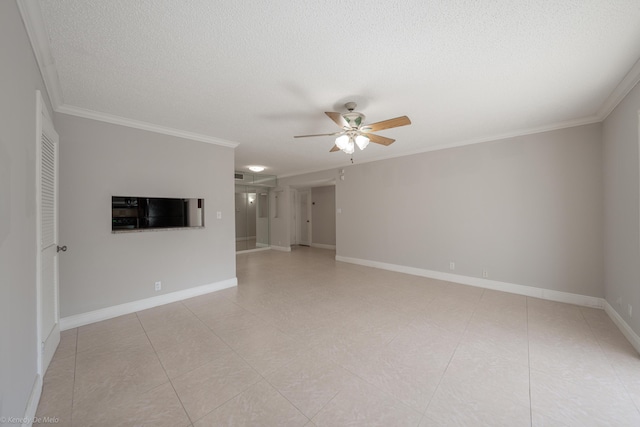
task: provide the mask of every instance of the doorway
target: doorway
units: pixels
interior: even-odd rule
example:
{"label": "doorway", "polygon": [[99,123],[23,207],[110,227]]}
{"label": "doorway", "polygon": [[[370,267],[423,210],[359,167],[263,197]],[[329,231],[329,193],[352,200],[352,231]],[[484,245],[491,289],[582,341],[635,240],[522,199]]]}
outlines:
{"label": "doorway", "polygon": [[311,189],[302,189],[297,191],[296,216],[296,244],[306,246],[311,246],[312,240],[312,228]]}

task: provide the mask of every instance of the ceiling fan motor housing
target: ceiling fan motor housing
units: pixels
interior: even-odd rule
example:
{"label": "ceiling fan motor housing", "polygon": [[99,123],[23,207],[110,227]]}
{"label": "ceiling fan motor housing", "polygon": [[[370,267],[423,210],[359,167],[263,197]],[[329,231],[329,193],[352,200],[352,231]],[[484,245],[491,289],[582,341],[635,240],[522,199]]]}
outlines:
{"label": "ceiling fan motor housing", "polygon": [[363,124],[365,120],[366,116],[364,114],[357,112],[351,112],[343,114],[343,117],[352,128],[357,128]]}

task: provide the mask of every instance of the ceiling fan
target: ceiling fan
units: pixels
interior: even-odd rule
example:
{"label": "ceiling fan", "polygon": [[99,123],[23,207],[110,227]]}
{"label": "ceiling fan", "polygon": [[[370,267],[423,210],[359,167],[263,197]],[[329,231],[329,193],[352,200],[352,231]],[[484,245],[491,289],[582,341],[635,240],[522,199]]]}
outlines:
{"label": "ceiling fan", "polygon": [[293,136],[297,138],[324,136],[337,136],[335,144],[329,152],[343,151],[348,154],[352,154],[355,150],[356,145],[363,151],[370,142],[372,142],[387,146],[393,143],[394,139],[389,138],[374,134],[372,132],[403,126],[411,124],[410,120],[407,116],[403,116],[370,124],[364,124],[365,115],[359,112],[354,111],[357,105],[355,102],[349,102],[345,104],[348,113],[328,112],[324,113],[339,126],[342,130],[337,132],[321,134]]}

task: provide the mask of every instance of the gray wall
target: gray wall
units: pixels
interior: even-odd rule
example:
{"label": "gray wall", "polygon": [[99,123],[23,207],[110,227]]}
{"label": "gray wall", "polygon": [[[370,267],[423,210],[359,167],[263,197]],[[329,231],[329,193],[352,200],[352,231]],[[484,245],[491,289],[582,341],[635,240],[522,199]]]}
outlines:
{"label": "gray wall", "polygon": [[603,297],[601,125],[596,124],[352,166],[345,168],[345,181],[337,180],[337,207],[343,210],[337,217],[337,255],[450,273],[449,261],[457,263],[453,273],[481,278],[483,267],[489,270],[489,279],[523,285],[598,297]]}
{"label": "gray wall", "polygon": [[[604,244],[605,297],[608,302],[634,330],[636,334],[640,334],[640,242],[640,193],[638,115],[640,108],[640,86],[636,86],[606,119],[603,125],[604,214],[605,239]],[[627,303],[634,307],[634,317],[630,318],[627,313]],[[622,305],[617,305],[618,298],[622,299]]]}
{"label": "gray wall", "polygon": [[318,244],[334,246],[336,241],[336,218],[335,195],[335,186],[324,186],[322,187],[314,187],[311,189],[312,205],[312,244]]}
{"label": "gray wall", "polygon": [[[36,241],[35,182],[36,90],[40,89],[45,100],[47,96],[21,17],[14,1],[0,1],[0,215],[0,417],[23,417],[31,391],[37,377],[36,292]],[[50,113],[52,107],[47,102]]]}
{"label": "gray wall", "polygon": [[[60,241],[70,249],[60,258],[60,301],[62,317],[78,314],[171,292],[234,278],[235,268],[233,149],[66,115],[58,113],[56,123],[60,139]],[[111,234],[111,197],[115,195],[198,198],[204,198],[205,229],[197,229],[117,234]],[[154,292],[154,281],[162,281],[162,292]],[[222,220],[216,220],[216,211],[222,211]]]}

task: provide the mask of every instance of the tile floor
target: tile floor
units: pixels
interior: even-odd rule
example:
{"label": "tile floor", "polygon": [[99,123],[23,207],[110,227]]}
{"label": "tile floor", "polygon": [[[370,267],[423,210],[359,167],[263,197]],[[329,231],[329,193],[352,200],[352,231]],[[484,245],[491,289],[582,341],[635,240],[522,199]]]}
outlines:
{"label": "tile floor", "polygon": [[640,426],[640,357],[603,311],[547,301],[337,262],[331,250],[297,247],[290,253],[267,251],[237,255],[238,287],[63,332],[61,343],[46,376],[38,416],[58,417],[62,426],[279,426]]}

